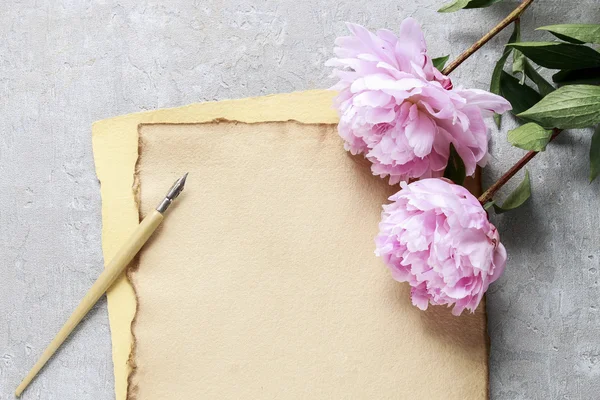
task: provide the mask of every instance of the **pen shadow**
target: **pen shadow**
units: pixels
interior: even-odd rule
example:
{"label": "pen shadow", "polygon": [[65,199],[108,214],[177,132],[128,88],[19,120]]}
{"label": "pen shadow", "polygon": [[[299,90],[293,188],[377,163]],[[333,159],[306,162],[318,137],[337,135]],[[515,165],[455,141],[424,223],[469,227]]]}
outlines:
{"label": "pen shadow", "polygon": [[[82,319],[56,350],[51,357],[35,375],[29,384],[25,388],[21,396],[26,395],[28,390],[33,386],[38,378],[43,375],[45,370],[49,368],[52,363],[60,359],[62,353],[66,351],[73,342],[79,340],[79,336],[83,334],[82,332],[92,328],[89,328],[99,322],[96,321],[90,322],[101,313],[106,313],[107,302],[106,298],[106,294],[104,294]],[[37,361],[42,354],[34,355],[32,351],[31,357]],[[18,381],[14,387],[16,388],[22,381]],[[69,316],[64,316],[64,322],[68,317]],[[41,348],[42,352],[45,348]]]}

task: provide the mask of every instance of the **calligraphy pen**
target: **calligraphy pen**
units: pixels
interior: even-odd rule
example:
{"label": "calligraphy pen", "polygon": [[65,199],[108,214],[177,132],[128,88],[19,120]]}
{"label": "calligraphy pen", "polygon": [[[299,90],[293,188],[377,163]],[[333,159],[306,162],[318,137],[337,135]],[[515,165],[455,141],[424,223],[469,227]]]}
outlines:
{"label": "calligraphy pen", "polygon": [[18,398],[25,389],[83,318],[106,291],[123,272],[134,257],[161,223],[164,218],[164,213],[183,190],[188,173],[176,181],[158,207],[140,223],[130,238],[116,254],[89,290],[75,310],[43,353],[38,361],[16,389],[15,394]]}

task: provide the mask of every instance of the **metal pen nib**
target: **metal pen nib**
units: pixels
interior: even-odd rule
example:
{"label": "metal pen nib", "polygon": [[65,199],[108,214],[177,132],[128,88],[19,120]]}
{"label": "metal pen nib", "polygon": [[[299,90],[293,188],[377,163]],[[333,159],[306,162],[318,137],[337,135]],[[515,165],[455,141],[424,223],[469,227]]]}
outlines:
{"label": "metal pen nib", "polygon": [[172,203],[179,195],[183,191],[188,173],[185,174],[185,175],[177,180],[171,188],[165,197],[156,209],[156,210],[162,214],[167,210]]}

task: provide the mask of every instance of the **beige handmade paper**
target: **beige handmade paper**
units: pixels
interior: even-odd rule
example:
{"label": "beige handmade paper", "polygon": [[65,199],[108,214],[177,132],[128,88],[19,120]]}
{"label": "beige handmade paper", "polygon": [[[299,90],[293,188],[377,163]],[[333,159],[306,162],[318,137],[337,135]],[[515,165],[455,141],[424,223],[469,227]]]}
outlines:
{"label": "beige handmade paper", "polygon": [[[345,153],[334,129],[335,117],[330,110],[331,93],[309,92],[233,102],[207,104],[104,121],[94,127],[95,155],[103,192],[104,245],[107,258],[115,245],[109,238],[110,231],[120,233],[135,226],[137,211],[131,187],[140,144],[139,177],[142,214],[153,207],[168,186],[183,170],[191,172],[185,192],[152,242],[140,255],[138,270],[132,275],[140,303],[133,331],[137,342],[129,397],[143,399],[178,398],[404,398],[485,399],[487,390],[487,356],[484,313],[454,318],[442,307],[422,313],[410,305],[408,286],[394,282],[381,262],[373,256],[373,241],[382,204],[393,189],[369,174],[368,167]],[[109,296],[118,398],[123,395],[123,379],[130,368],[122,362],[129,354],[131,335],[126,329],[135,305],[130,288],[124,280]],[[117,143],[119,134],[125,136],[124,143]]]}

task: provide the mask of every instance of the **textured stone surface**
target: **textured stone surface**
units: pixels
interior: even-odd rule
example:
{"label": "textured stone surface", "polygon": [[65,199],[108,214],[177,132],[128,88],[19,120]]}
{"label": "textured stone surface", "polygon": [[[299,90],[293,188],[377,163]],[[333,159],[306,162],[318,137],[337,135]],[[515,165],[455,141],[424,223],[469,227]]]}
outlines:
{"label": "textured stone surface", "polygon": [[[169,2],[44,0],[6,0],[0,15],[0,278],[0,399],[10,399],[16,386],[98,274],[102,265],[99,185],[95,177],[91,148],[90,128],[92,121],[120,114],[203,101],[327,87],[332,83],[322,63],[330,56],[334,37],[344,32],[343,21],[359,22],[371,28],[397,28],[400,18],[413,15],[423,23],[432,55],[458,54],[516,6],[513,0],[486,9],[441,16],[435,12],[441,1],[384,0],[375,2],[325,1],[202,1],[178,0]],[[521,211],[495,218],[510,255],[505,275],[490,291],[488,306],[491,341],[491,394],[493,399],[595,399],[600,391],[600,261],[597,201],[600,183],[587,184],[588,132],[567,133],[530,165],[535,195]],[[110,399],[114,397],[108,320],[103,299],[24,395],[24,399]],[[581,0],[576,8],[569,2],[538,0],[524,18],[524,38],[534,39],[533,27],[560,22],[597,22],[600,17],[597,0]],[[509,33],[505,32],[452,74],[456,83],[486,89],[493,63]],[[494,132],[491,167],[485,172],[488,184],[523,153],[506,144],[503,133]]]}

